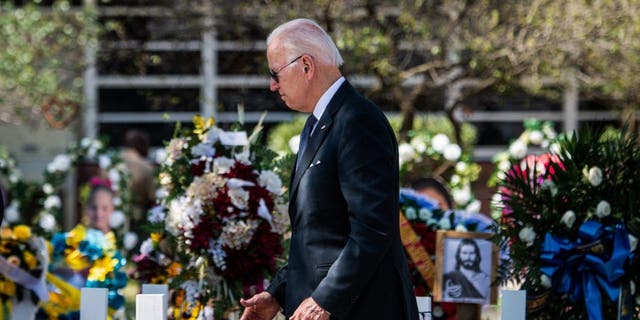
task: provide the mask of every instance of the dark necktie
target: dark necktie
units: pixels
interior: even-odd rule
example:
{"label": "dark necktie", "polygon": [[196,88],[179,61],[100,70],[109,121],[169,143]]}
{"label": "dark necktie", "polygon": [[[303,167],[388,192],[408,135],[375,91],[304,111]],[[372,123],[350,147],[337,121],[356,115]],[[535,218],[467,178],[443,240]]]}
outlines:
{"label": "dark necktie", "polygon": [[298,168],[307,144],[314,126],[316,124],[317,120],[312,113],[308,118],[302,131],[300,137],[300,141],[297,155],[296,168]]}

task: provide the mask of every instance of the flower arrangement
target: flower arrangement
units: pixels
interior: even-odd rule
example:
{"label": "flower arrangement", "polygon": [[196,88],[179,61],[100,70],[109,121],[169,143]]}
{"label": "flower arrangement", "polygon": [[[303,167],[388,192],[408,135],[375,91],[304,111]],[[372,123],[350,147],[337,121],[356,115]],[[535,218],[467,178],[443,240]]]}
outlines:
{"label": "flower arrangement", "polygon": [[501,245],[508,246],[510,258],[503,269],[505,280],[521,281],[529,296],[537,297],[529,305],[530,318],[549,319],[563,318],[572,319],[630,319],[640,317],[640,293],[635,289],[640,280],[640,262],[637,256],[637,239],[640,234],[640,199],[637,195],[640,185],[637,175],[640,170],[640,150],[636,137],[624,131],[605,135],[603,131],[586,129],[572,135],[559,138],[552,152],[540,155],[531,155],[521,160],[512,159],[499,186],[501,215],[499,220]]}
{"label": "flower arrangement", "polygon": [[51,235],[60,229],[56,222],[62,220],[62,200],[58,194],[70,170],[82,161],[96,162],[100,169],[104,171],[111,182],[111,187],[118,195],[113,199],[116,210],[112,216],[112,228],[119,233],[124,233],[123,228],[127,217],[132,209],[132,196],[128,187],[130,178],[127,168],[117,153],[106,149],[102,141],[88,138],[83,138],[82,140],[69,146],[65,153],[58,154],[46,167],[43,173],[44,182],[40,183],[24,181],[20,170],[16,167],[15,162],[4,147],[0,145],[0,174],[9,177],[10,202],[6,211],[5,220],[10,224],[26,223],[33,226],[36,234]]}
{"label": "flower arrangement", "polygon": [[194,129],[183,129],[178,125],[175,137],[167,143],[166,152],[167,156],[160,169],[159,178],[165,198],[161,199],[161,205],[150,211],[149,220],[153,232],[151,238],[142,243],[140,256],[136,258],[138,265],[135,275],[141,279],[156,282],[168,281],[171,287],[176,288],[183,299],[174,300],[173,311],[182,317],[211,316],[214,308],[218,316],[230,307],[237,305],[239,298],[263,289],[266,278],[275,272],[278,258],[283,252],[283,237],[288,228],[288,206],[279,174],[281,170],[274,166],[275,153],[256,142],[259,136],[260,125],[249,138],[244,131],[225,131],[215,126],[212,119],[206,120],[198,115],[194,120]]}
{"label": "flower arrangement", "polygon": [[127,275],[122,270],[127,261],[116,248],[115,236],[112,231],[106,234],[99,230],[87,228],[82,225],[78,225],[68,232],[55,234],[51,241],[53,251],[51,267],[52,273],[57,275],[68,283],[76,287],[108,288],[108,305],[112,313],[120,309],[124,303],[124,298],[118,291],[126,286],[128,279]]}
{"label": "flower arrangement", "polygon": [[[439,208],[437,202],[425,195],[419,194],[410,189],[400,189],[400,205],[402,213],[401,222],[401,230],[402,240],[406,250],[409,268],[416,295],[421,296],[432,294],[433,278],[435,274],[435,268],[432,264],[431,259],[435,254],[436,230],[454,230],[462,232],[491,232],[494,224],[490,218],[480,213],[457,210],[443,210]],[[448,303],[442,303],[434,307],[434,316],[441,318],[454,318],[456,308],[454,304]],[[406,219],[406,223],[402,221]]]}
{"label": "flower arrangement", "polygon": [[[36,303],[40,300],[46,301],[48,298],[48,293],[45,285],[44,278],[48,264],[48,253],[46,244],[43,239],[32,234],[30,228],[25,225],[17,225],[12,228],[6,227],[0,228],[0,297],[1,315],[2,319],[9,319],[8,315],[11,311],[13,302],[19,302],[23,300],[35,298]],[[29,295],[25,293],[32,291],[35,295]]]}

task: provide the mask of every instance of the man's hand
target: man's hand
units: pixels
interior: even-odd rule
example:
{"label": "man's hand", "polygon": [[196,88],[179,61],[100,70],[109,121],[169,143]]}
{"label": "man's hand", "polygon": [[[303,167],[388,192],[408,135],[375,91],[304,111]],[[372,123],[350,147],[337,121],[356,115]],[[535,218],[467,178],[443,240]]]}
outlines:
{"label": "man's hand", "polygon": [[302,302],[296,310],[290,319],[291,320],[326,320],[330,318],[330,313],[325,310],[316,303],[313,298],[309,297]]}
{"label": "man's hand", "polygon": [[240,320],[272,320],[276,315],[280,309],[278,302],[267,292],[262,292],[255,295],[247,300],[241,299],[240,302],[245,308],[245,309]]}

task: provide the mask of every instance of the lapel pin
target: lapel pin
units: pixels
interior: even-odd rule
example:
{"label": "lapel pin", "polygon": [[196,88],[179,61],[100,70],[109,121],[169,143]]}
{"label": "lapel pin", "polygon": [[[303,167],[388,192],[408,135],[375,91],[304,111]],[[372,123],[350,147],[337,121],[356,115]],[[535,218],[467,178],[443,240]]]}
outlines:
{"label": "lapel pin", "polygon": [[317,165],[321,163],[321,161],[319,160],[314,164]]}
{"label": "lapel pin", "polygon": [[326,127],[326,125],[322,125],[321,130],[325,129]]}

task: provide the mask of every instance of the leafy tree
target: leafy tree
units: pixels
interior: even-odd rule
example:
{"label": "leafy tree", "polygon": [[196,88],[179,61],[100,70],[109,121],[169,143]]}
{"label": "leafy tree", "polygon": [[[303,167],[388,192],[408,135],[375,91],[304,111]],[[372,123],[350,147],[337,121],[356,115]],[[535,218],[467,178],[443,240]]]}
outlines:
{"label": "leafy tree", "polygon": [[44,116],[52,127],[62,127],[68,125],[79,113],[82,100],[82,75],[85,69],[84,57],[85,47],[94,39],[98,29],[96,22],[96,11],[88,7],[80,8],[72,8],[68,1],[57,1],[50,7],[39,6],[37,1],[20,7],[15,7],[9,2],[0,3],[0,39],[3,39],[3,48],[0,52],[0,123],[27,123],[33,125],[39,123]]}

